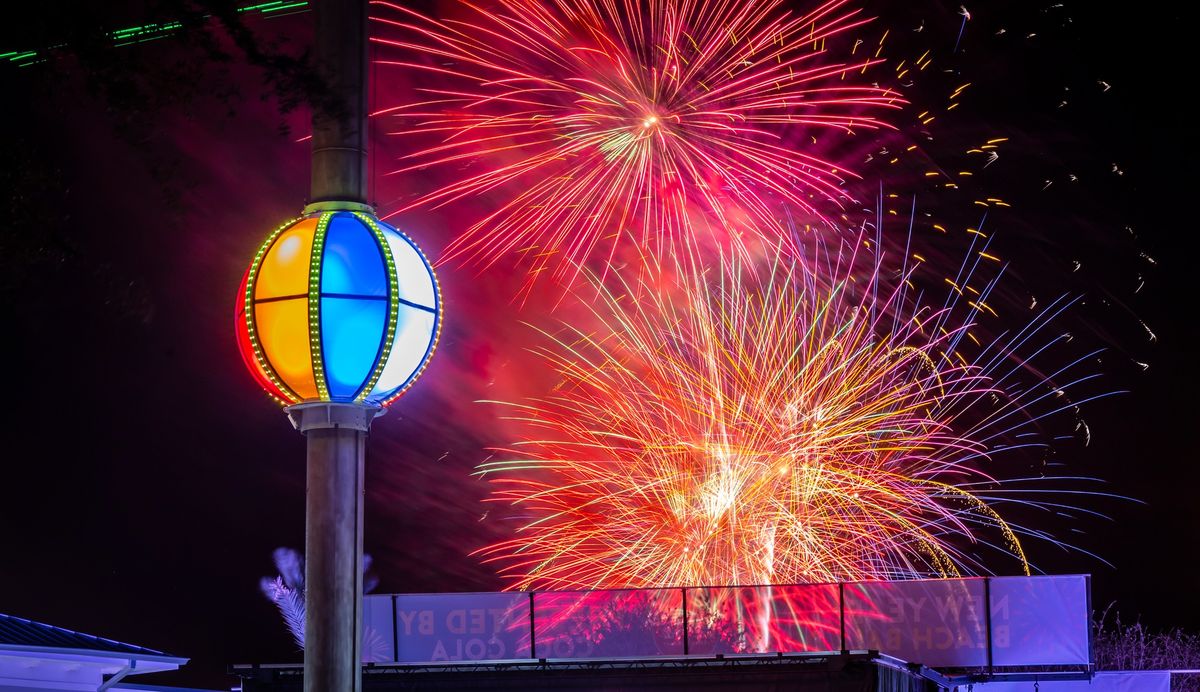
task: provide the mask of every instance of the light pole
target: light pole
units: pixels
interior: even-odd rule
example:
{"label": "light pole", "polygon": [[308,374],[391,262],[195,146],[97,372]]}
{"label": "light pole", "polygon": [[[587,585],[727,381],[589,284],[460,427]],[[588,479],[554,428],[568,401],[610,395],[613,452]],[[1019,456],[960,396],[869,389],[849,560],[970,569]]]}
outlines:
{"label": "light pole", "polygon": [[300,217],[278,228],[266,240],[252,260],[239,292],[236,325],[240,350],[248,368],[268,394],[285,406],[290,421],[307,439],[305,579],[306,597],[304,688],[306,692],[357,692],[361,689],[362,551],[365,442],[372,422],[420,376],[435,347],[441,324],[441,299],[432,267],[410,238],[376,218],[366,199],[367,129],[366,125],[367,13],[365,0],[323,0],[314,3],[316,63],[329,97],[314,103],[311,201]]}

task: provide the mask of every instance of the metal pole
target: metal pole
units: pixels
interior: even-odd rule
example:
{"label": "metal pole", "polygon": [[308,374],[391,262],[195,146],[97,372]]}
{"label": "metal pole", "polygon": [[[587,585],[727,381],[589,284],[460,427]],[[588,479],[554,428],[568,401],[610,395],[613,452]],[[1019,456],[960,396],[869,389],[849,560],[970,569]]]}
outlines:
{"label": "metal pole", "polygon": [[987,674],[990,678],[994,673],[992,620],[991,593],[991,578],[984,576],[984,615],[986,635],[986,662]]}
{"label": "metal pole", "polygon": [[[364,463],[366,438],[372,420],[383,412],[379,406],[316,402],[297,404],[287,409],[293,425],[307,437],[306,562],[304,692],[361,692],[361,649]],[[338,209],[373,211],[367,204],[368,13],[366,0],[319,0],[313,4],[315,30],[314,59],[322,89],[313,102],[311,191],[306,213]]]}
{"label": "metal pole", "polygon": [[315,402],[291,406],[286,410],[293,424],[307,438],[307,490],[306,495],[304,692],[361,692],[361,658],[363,510],[365,442],[371,421],[383,411],[379,407],[354,404]]}
{"label": "metal pole", "polygon": [[683,647],[683,652],[685,656],[689,654],[688,619],[687,594],[687,587],[681,587],[682,605],[683,633],[682,639]]}
{"label": "metal pole", "polygon": [[843,655],[848,654],[848,650],[846,634],[845,597],[845,583],[839,580],[838,585],[838,597],[839,617],[840,639],[841,652]]}
{"label": "metal pole", "polygon": [[530,659],[537,659],[536,652],[535,608],[535,592],[529,591],[529,605],[530,635]]}
{"label": "metal pole", "polygon": [[367,205],[368,93],[367,89],[368,63],[367,0],[317,0],[313,5],[315,28],[314,57],[321,83],[326,87],[317,97],[313,106],[312,163],[310,205],[335,202]]}

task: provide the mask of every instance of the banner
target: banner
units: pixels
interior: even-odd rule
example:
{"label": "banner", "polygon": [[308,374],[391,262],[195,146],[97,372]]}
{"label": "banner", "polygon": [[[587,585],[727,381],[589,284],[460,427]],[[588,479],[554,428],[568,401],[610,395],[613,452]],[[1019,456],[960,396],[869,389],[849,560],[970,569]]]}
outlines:
{"label": "banner", "polygon": [[530,658],[529,595],[524,593],[464,593],[460,594],[419,594],[395,596],[394,622],[398,646],[396,662],[452,662]]}
{"label": "banner", "polygon": [[363,630],[361,646],[363,661],[370,663],[395,662],[393,597],[389,595],[365,595],[363,601]]}
{"label": "banner", "polygon": [[614,658],[683,655],[683,598],[681,589],[641,589],[604,591],[534,593],[535,653],[538,658]]}
{"label": "banner", "polygon": [[905,581],[852,583],[844,585],[847,648],[851,650],[875,649],[908,662],[920,663],[933,667],[982,667],[987,665],[987,636],[983,579],[941,579]]}
{"label": "banner", "polygon": [[[1105,672],[1096,672],[1091,680],[1042,680],[1038,681],[1038,692],[1171,692],[1171,675],[1169,671]],[[974,692],[1029,692],[1033,687],[1033,682],[1027,680],[1019,682],[977,682],[972,685]],[[961,685],[956,688],[960,692],[967,692],[967,685]]]}
{"label": "banner", "polygon": [[993,665],[998,667],[1009,666],[1088,664],[1090,660],[1089,584],[1087,575],[1066,576],[998,577],[990,579],[991,619],[993,655]]}
{"label": "banner", "polygon": [[571,659],[767,653],[807,653],[837,651],[844,647],[850,650],[876,650],[907,662],[945,668],[1086,665],[1090,662],[1089,581],[1085,575],[864,582],[843,584],[643,589],[573,592],[503,593],[432,594],[367,596],[364,602],[364,661],[445,662],[540,658]]}
{"label": "banner", "polygon": [[837,584],[738,587],[704,587],[687,589],[688,653],[693,654],[764,653],[775,652],[796,653],[837,651],[841,648],[838,588]]}

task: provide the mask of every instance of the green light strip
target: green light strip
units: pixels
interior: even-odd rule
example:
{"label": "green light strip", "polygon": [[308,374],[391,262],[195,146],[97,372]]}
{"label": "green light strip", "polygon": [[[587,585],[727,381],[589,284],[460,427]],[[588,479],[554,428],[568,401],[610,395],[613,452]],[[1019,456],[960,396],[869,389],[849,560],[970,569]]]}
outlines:
{"label": "green light strip", "polygon": [[334,213],[322,213],[319,219],[313,240],[310,259],[308,297],[308,321],[312,369],[319,399],[326,401],[330,400],[325,373],[321,340],[320,287],[321,271],[323,263],[323,254],[328,225]]}
{"label": "green light strip", "polygon": [[[114,47],[122,47],[154,40],[146,37],[139,40],[128,40],[137,37],[143,37],[152,34],[156,34],[155,38],[161,38],[182,28],[182,22],[171,21],[163,23],[152,23],[119,29],[109,32],[108,36],[114,43]],[[255,12],[267,17],[276,16],[274,13],[289,9],[298,11],[309,6],[309,0],[275,0],[271,2],[261,2],[237,8],[238,13]],[[4,59],[21,67],[46,61],[44,57],[38,57],[46,51],[33,50],[24,52],[12,51],[0,53],[0,60]],[[64,44],[58,44],[50,48],[61,48]],[[205,14],[205,19],[212,16]]]}
{"label": "green light strip", "polygon": [[157,36],[152,36],[126,42],[114,44],[117,47],[121,47],[129,45],[139,44],[162,39],[167,38],[167,35],[159,35]]}
{"label": "green light strip", "polygon": [[388,308],[388,319],[381,351],[370,376],[354,401],[361,403],[371,393],[381,376],[389,359],[398,323],[399,305],[399,289],[396,265],[385,235],[371,216],[357,211],[355,216],[368,227],[375,238],[384,259],[389,283]]}
{"label": "green light strip", "polygon": [[238,8],[237,12],[243,12],[259,10],[265,11],[269,11],[267,8],[277,7],[283,4],[283,0],[275,0],[271,2],[261,3],[240,8]]}
{"label": "green light strip", "polygon": [[122,40],[136,36],[154,33],[163,33],[176,30],[183,27],[181,22],[175,21],[162,24],[157,23],[117,30],[111,33],[111,37],[115,40]]}
{"label": "green light strip", "polygon": [[260,10],[264,14],[305,6],[309,3],[303,0],[302,1],[285,4],[275,7]]}
{"label": "green light strip", "polygon": [[263,371],[280,392],[290,396],[292,400],[281,403],[298,403],[301,399],[291,388],[281,381],[265,354],[257,335],[254,314],[254,302],[253,298],[259,269],[264,257],[279,235],[302,219],[296,218],[278,227],[267,239],[258,250],[251,264],[247,281],[245,300],[245,318],[247,322],[248,336],[254,351],[256,359]]}

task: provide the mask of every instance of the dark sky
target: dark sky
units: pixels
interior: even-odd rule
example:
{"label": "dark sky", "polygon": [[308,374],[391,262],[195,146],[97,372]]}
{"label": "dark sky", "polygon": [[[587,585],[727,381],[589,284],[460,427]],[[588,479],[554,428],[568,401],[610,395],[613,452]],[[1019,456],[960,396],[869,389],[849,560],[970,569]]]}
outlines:
{"label": "dark sky", "polygon": [[[303,543],[303,440],[246,376],[232,337],[232,299],[245,266],[264,234],[300,210],[307,185],[306,109],[287,109],[287,72],[256,65],[214,24],[139,47],[111,48],[93,39],[97,26],[122,27],[187,7],[168,2],[81,10],[70,3],[28,4],[3,22],[0,51],[72,41],[51,63],[21,69],[0,64],[0,164],[7,218],[1,233],[0,362],[7,364],[6,447],[0,465],[0,611],[164,650],[195,659],[175,682],[222,686],[227,663],[300,660],[257,582],[272,573],[271,550]],[[946,162],[981,135],[1011,138],[983,185],[1015,203],[1002,236],[1018,285],[1036,292],[1083,292],[1088,299],[1067,325],[1084,346],[1104,346],[1105,388],[1130,391],[1087,408],[1092,444],[1062,450],[1068,472],[1105,479],[1105,490],[1146,504],[1085,497],[1076,502],[1113,518],[1062,524],[1063,537],[1111,562],[1046,546],[1031,548],[1036,565],[1047,572],[1093,573],[1094,602],[1157,626],[1200,628],[1200,596],[1192,576],[1199,524],[1194,300],[1192,133],[1189,111],[1190,19],[1168,5],[1110,12],[1091,2],[973,3],[959,55],[949,56],[960,21],[957,4],[864,5],[894,29],[897,54],[923,43],[935,48],[946,76],[919,85],[911,100],[943,103],[942,83],[973,81],[972,93],[929,147],[931,159]],[[502,582],[469,554],[501,531],[483,518],[486,489],[467,474],[506,433],[493,410],[474,402],[529,378],[518,320],[537,318],[537,302],[520,314],[508,299],[519,279],[505,269],[441,271],[449,317],[437,357],[420,385],[374,428],[369,455],[366,551],[375,557],[381,592],[495,590]],[[265,54],[299,55],[309,38],[308,13],[268,20],[249,18],[245,25]],[[393,219],[434,256],[473,210],[454,209]],[[382,213],[422,181],[379,175],[374,190]],[[389,82],[374,95],[376,105],[405,98],[405,83]],[[399,154],[379,127],[376,172]]]}

